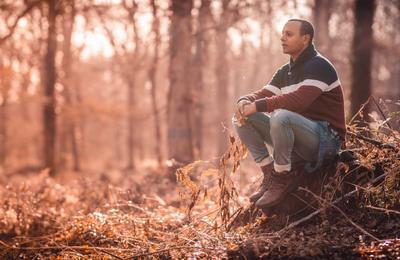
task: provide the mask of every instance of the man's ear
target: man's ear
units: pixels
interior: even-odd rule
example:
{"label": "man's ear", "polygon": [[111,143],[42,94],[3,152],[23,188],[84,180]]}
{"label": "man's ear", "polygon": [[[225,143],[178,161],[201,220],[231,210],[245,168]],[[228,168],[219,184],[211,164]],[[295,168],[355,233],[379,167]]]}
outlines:
{"label": "man's ear", "polygon": [[306,35],[303,35],[304,44],[307,45],[310,43],[312,42],[310,42],[311,40],[311,36],[308,34],[304,34]]}

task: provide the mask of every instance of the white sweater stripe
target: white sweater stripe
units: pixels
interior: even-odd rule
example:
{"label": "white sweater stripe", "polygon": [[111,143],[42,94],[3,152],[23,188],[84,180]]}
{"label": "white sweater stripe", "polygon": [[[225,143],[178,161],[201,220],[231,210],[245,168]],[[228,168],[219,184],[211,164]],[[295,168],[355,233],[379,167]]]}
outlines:
{"label": "white sweater stripe", "polygon": [[280,89],[272,85],[267,85],[263,87],[276,95],[287,94],[293,92],[297,90],[302,86],[306,86],[304,85],[316,87],[320,89],[324,92],[328,92],[334,89],[335,88],[340,86],[340,82],[339,79],[329,85],[324,82],[317,80],[309,79],[305,79],[305,80],[299,83],[286,86]]}

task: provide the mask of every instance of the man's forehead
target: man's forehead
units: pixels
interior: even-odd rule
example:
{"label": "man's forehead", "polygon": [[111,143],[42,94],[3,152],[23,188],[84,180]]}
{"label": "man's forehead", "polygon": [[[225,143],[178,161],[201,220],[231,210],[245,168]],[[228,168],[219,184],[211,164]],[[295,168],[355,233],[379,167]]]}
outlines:
{"label": "man's forehead", "polygon": [[301,23],[298,21],[288,21],[285,25],[283,29],[283,31],[290,31],[295,32],[300,31]]}

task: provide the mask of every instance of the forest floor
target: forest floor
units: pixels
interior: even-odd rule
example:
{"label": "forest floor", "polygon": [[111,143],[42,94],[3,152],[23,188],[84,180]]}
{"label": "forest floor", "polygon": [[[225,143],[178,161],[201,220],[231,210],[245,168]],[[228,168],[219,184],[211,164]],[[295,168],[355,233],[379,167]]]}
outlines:
{"label": "forest floor", "polygon": [[[247,196],[256,188],[260,173],[254,168],[246,157],[246,149],[231,136],[230,150],[217,162],[198,161],[177,170],[177,181],[170,178],[161,169],[153,170],[148,169],[134,175],[118,171],[98,173],[63,173],[55,177],[49,177],[47,171],[0,177],[0,259],[39,259],[51,257],[66,259],[94,258],[111,259],[160,258],[164,259],[227,258],[237,259],[266,258],[310,258],[314,259],[383,258],[400,259],[400,158],[398,132],[390,134],[376,134],[373,139],[357,134],[350,136],[346,146],[353,151],[358,167],[353,167],[347,163],[338,164],[334,174],[323,188],[324,192],[315,196],[317,202],[304,213],[295,219],[280,215],[267,215],[249,205]],[[365,181],[343,188],[345,177],[352,173],[356,172],[355,178],[363,177]],[[382,177],[379,182],[373,182],[378,176]],[[355,187],[357,191],[346,197]]]}

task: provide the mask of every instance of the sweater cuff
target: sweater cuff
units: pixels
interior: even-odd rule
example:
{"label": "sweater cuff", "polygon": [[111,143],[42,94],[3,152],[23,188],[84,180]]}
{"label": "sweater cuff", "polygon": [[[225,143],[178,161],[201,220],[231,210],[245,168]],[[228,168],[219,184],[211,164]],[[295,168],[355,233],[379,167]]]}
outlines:
{"label": "sweater cuff", "polygon": [[255,103],[257,112],[267,112],[267,101],[264,97],[263,99],[256,100]]}
{"label": "sweater cuff", "polygon": [[243,96],[239,98],[236,103],[238,103],[243,100],[249,100],[250,101],[247,96]]}

